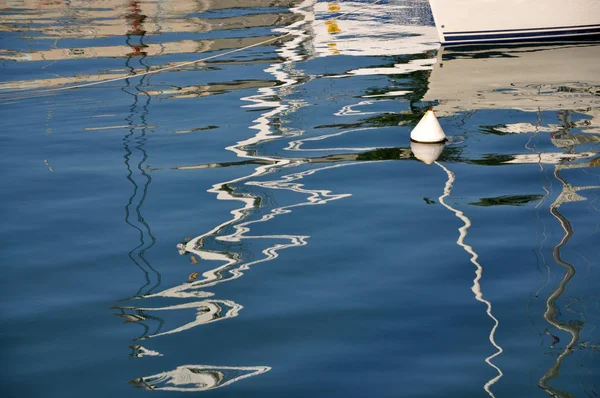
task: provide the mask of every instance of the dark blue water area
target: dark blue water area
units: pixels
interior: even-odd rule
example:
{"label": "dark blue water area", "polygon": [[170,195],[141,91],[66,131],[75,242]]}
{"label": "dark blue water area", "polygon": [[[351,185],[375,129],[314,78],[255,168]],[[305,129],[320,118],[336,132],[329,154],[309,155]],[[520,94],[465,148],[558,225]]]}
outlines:
{"label": "dark blue water area", "polygon": [[[208,3],[206,12],[187,2],[163,4],[172,30],[149,35],[149,44],[211,39],[215,46],[202,53],[180,48],[164,55],[101,55],[87,59],[67,56],[55,61],[3,61],[0,91],[1,288],[0,293],[0,393],[5,397],[178,396],[187,391],[199,396],[288,397],[497,397],[592,396],[599,394],[599,276],[600,191],[598,110],[594,76],[577,95],[590,106],[549,106],[549,97],[534,97],[540,108],[520,106],[480,104],[467,94],[472,82],[465,80],[455,99],[423,100],[434,82],[436,52],[421,41],[395,43],[397,54],[368,52],[394,39],[392,24],[416,19],[415,36],[431,25],[426,5],[394,0],[373,7],[362,1],[351,6],[367,7],[357,21],[369,21],[376,47],[354,40],[352,57],[335,35],[319,37],[317,24],[345,11],[298,1],[262,2]],[[94,75],[130,73],[192,60],[253,43],[245,40],[277,34],[284,25],[303,37],[248,49],[191,67],[74,90],[54,91],[76,76],[83,83],[98,81]],[[448,139],[436,160],[424,159],[409,134],[431,105]],[[9,25],[15,29],[1,34],[11,50],[35,54],[50,49],[51,40],[22,40],[18,35],[42,34],[37,26]],[[81,22],[72,10],[88,15],[87,21],[106,21],[87,6],[48,4],[23,7],[37,19],[47,12],[64,12],[68,21]],[[109,37],[63,39],[57,46],[136,46],[118,30]],[[197,18],[222,21],[227,29],[195,32],[176,31]],[[149,17],[156,16],[156,1],[139,5]],[[332,56],[319,45],[336,42],[341,54]],[[274,14],[282,16],[258,25],[252,17]],[[540,71],[538,84],[553,87]],[[24,8],[6,12],[14,16],[25,15]],[[117,2],[116,8],[127,11],[128,2]],[[303,22],[289,27],[289,15]],[[357,25],[352,38],[360,37],[362,25]],[[474,69],[494,60],[483,57]]]}

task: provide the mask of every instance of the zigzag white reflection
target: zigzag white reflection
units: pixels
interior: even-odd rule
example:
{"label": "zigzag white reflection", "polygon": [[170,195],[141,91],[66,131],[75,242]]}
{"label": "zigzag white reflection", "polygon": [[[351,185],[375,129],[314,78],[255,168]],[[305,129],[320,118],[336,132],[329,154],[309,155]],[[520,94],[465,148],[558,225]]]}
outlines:
{"label": "zigzag white reflection", "polygon": [[346,130],[340,132],[328,134],[292,141],[288,145],[284,150],[297,151],[306,151],[310,152],[325,151],[329,152],[334,151],[368,151],[377,149],[380,147],[346,147],[324,148],[317,148],[305,149],[300,147],[306,142],[327,140],[326,139],[343,135],[353,132],[369,130],[374,130],[379,129],[376,127],[366,127],[362,128],[358,128],[354,129]]}
{"label": "zigzag white reflection", "polygon": [[240,380],[268,372],[272,368],[267,366],[241,367],[204,365],[182,365],[171,371],[164,372],[130,381],[130,383],[137,387],[152,390],[191,392],[204,391],[224,387]]}
{"label": "zigzag white reflection", "polygon": [[[239,311],[244,307],[230,300],[203,300],[205,301],[192,302],[164,307],[145,308],[141,307],[120,307],[124,310],[149,311],[163,311],[187,309],[197,309],[197,315],[195,320],[184,325],[167,331],[142,337],[142,339],[151,338],[172,334],[187,330],[199,325],[212,323],[221,320],[237,316]],[[229,309],[223,315],[223,308],[229,308]]]}
{"label": "zigzag white reflection", "polygon": [[[232,211],[233,218],[210,231],[193,239],[180,248],[185,252],[192,253],[205,260],[219,260],[225,263],[202,274],[203,279],[190,283],[183,284],[146,297],[156,296],[185,298],[190,297],[196,297],[200,294],[211,294],[206,292],[197,292],[198,289],[213,286],[219,283],[236,279],[243,275],[242,271],[247,270],[253,265],[273,260],[279,256],[278,251],[291,247],[305,246],[309,236],[297,235],[247,235],[251,225],[268,221],[279,215],[290,213],[292,208],[314,205],[320,205],[350,196],[350,194],[333,194],[328,190],[312,190],[303,188],[303,184],[295,182],[315,173],[321,171],[359,164],[359,162],[322,167],[284,176],[277,180],[262,182],[251,181],[245,184],[252,186],[258,186],[270,189],[287,190],[308,195],[306,201],[272,209],[269,213],[256,220],[248,221],[234,225],[235,233],[217,238],[218,241],[239,242],[244,239],[280,239],[290,241],[284,244],[279,243],[262,250],[263,258],[248,262],[240,262],[240,256],[229,253],[223,253],[202,249],[203,240],[211,235],[215,235],[226,226],[241,220],[245,215],[244,211],[254,206],[254,198],[241,198],[225,190],[221,190],[218,196],[223,200],[242,200],[246,206]],[[223,271],[228,271],[228,276],[221,275]]]}
{"label": "zigzag white reflection", "polygon": [[475,295],[476,300],[486,304],[487,308],[485,313],[494,321],[494,325],[491,330],[489,336],[489,341],[497,350],[494,354],[486,358],[485,361],[498,372],[497,376],[491,379],[484,385],[484,389],[491,397],[495,397],[491,390],[491,386],[501,379],[503,375],[501,369],[492,363],[492,359],[501,354],[504,350],[495,342],[495,333],[499,325],[499,322],[492,313],[492,306],[491,302],[485,299],[482,292],[480,282],[483,272],[483,268],[478,261],[478,255],[472,247],[464,242],[467,232],[471,225],[470,219],[462,212],[452,207],[445,202],[445,198],[449,197],[455,178],[454,173],[440,163],[436,162],[434,163],[444,170],[448,177],[443,194],[439,198],[440,203],[455,214],[457,218],[464,222],[464,226],[459,228],[460,233],[457,244],[463,248],[467,253],[471,255],[470,261],[476,266],[476,276],[473,282],[472,290]]}

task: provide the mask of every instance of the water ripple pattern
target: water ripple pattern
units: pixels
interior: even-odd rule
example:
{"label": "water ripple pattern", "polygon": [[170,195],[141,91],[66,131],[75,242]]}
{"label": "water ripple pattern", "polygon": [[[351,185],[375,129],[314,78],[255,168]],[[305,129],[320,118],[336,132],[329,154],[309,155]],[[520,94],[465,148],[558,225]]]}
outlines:
{"label": "water ripple pattern", "polygon": [[[0,390],[1,397],[132,396],[197,394],[218,397],[440,397],[562,397],[597,396],[600,365],[598,327],[600,316],[598,237],[600,233],[600,43],[592,42],[440,49],[428,0],[146,0],[57,1],[5,0],[0,8],[0,185],[2,189],[0,355],[5,364]],[[409,141],[410,132],[430,108],[436,113],[449,141],[432,147]]]}

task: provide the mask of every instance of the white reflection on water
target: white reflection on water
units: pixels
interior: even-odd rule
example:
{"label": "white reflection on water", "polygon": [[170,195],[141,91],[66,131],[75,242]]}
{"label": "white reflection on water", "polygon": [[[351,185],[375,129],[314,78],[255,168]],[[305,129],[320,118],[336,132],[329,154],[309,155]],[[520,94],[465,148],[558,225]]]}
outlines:
{"label": "white reflection on water", "polygon": [[[598,110],[600,106],[600,65],[597,61],[600,57],[600,44],[568,44],[557,45],[469,49],[442,48],[438,53],[437,59],[429,80],[428,90],[422,100],[439,102],[434,106],[437,116],[446,116],[460,112],[484,109],[516,109],[528,112],[538,112],[548,110],[576,110],[591,117],[582,128],[588,132],[597,132],[600,125]],[[531,126],[522,124],[513,126],[506,132],[522,132]],[[558,127],[556,126],[535,126],[538,132]]]}
{"label": "white reflection on water", "polygon": [[461,211],[454,208],[446,203],[445,199],[450,196],[452,187],[455,181],[455,176],[453,172],[438,162],[433,162],[446,172],[448,179],[444,188],[444,193],[439,198],[440,203],[455,214],[464,224],[459,230],[459,237],[456,243],[464,249],[467,253],[471,255],[470,261],[477,267],[475,272],[476,276],[473,282],[472,290],[475,295],[476,300],[486,305],[486,314],[493,320],[494,324],[489,335],[489,342],[498,350],[493,354],[485,359],[486,363],[497,371],[498,375],[486,382],[483,388],[491,397],[495,397],[491,390],[492,385],[502,378],[503,374],[500,368],[493,363],[491,360],[500,355],[503,351],[502,347],[497,344],[495,340],[495,334],[500,322],[492,313],[492,303],[484,298],[480,282],[483,276],[483,269],[478,260],[478,256],[473,247],[464,242],[471,224],[470,219]]}
{"label": "white reflection on water", "polygon": [[130,381],[133,386],[146,389],[153,390],[189,392],[194,392],[210,390],[223,387],[244,379],[268,372],[272,368],[264,366],[243,367],[201,365],[182,365],[171,371],[164,372]]}
{"label": "white reflection on water", "polygon": [[[315,18],[312,28],[315,33],[313,47],[317,56],[347,55],[354,56],[365,56],[376,55],[391,56],[401,54],[421,54],[439,47],[436,30],[432,23],[428,0],[413,0],[409,1],[395,0],[384,4],[372,5],[366,8],[363,2],[347,1],[319,2],[315,3]],[[348,18],[340,19],[336,16],[345,12],[351,12]]]}
{"label": "white reflection on water", "polygon": [[179,327],[166,331],[152,334],[144,336],[143,338],[152,338],[175,333],[187,330],[199,325],[208,324],[217,321],[237,316],[239,311],[244,307],[230,300],[204,300],[197,302],[193,302],[163,307],[154,307],[150,308],[140,307],[130,307],[124,306],[119,308],[126,310],[134,310],[142,313],[149,311],[153,312],[160,311],[166,311],[188,309],[196,309],[196,319],[193,321]]}

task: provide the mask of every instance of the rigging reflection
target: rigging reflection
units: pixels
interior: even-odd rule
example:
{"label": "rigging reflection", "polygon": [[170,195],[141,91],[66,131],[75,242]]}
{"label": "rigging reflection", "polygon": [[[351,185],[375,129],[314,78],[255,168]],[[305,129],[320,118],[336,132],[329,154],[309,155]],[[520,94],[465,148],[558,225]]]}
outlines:
{"label": "rigging reflection", "polygon": [[[290,11],[302,15],[301,21],[278,30],[283,33],[293,33],[292,39],[283,43],[277,51],[285,61],[270,65],[266,70],[282,83],[276,87],[263,87],[258,89],[258,94],[242,99],[252,104],[244,106],[248,108],[268,108],[254,122],[250,128],[257,131],[256,135],[235,144],[227,148],[239,157],[248,159],[244,164],[254,163],[258,165],[252,174],[214,185],[209,191],[216,194],[218,200],[235,201],[242,202],[243,206],[232,211],[232,218],[216,226],[207,232],[178,245],[180,254],[192,254],[205,261],[220,261],[222,265],[204,272],[201,276],[192,282],[173,287],[149,296],[186,298],[211,295],[211,293],[199,290],[223,282],[239,278],[251,266],[277,258],[280,251],[290,247],[304,246],[309,236],[284,234],[254,235],[249,234],[250,228],[253,224],[266,222],[299,206],[321,204],[346,197],[346,194],[332,194],[326,190],[312,190],[304,188],[302,184],[295,182],[319,171],[339,166],[330,166],[287,175],[277,180],[262,182],[250,181],[255,178],[273,173],[278,170],[295,167],[305,163],[298,160],[281,158],[256,154],[252,146],[281,137],[282,131],[273,128],[272,119],[293,111],[303,104],[295,103],[288,104],[272,99],[283,95],[295,85],[303,81],[302,72],[293,69],[293,62],[301,59],[297,48],[307,39],[306,26],[312,18],[311,7],[314,1],[308,0]],[[286,206],[265,206],[269,202],[267,193],[251,192],[244,188],[252,186],[271,189],[284,189],[307,195],[306,201]],[[262,258],[248,260],[255,255],[246,255],[243,248],[236,251],[214,249],[210,246],[222,246],[227,247],[232,243],[240,243],[244,240],[266,240],[268,247],[261,250]],[[269,211],[256,220],[247,220],[254,214],[258,214],[261,207],[272,207]],[[203,168],[199,165],[178,168],[182,169]],[[233,228],[235,232],[225,235],[229,228]],[[299,132],[282,132],[291,136]]]}

